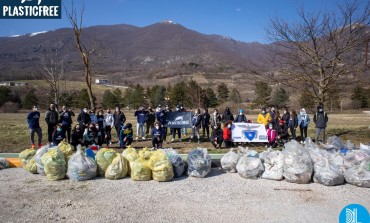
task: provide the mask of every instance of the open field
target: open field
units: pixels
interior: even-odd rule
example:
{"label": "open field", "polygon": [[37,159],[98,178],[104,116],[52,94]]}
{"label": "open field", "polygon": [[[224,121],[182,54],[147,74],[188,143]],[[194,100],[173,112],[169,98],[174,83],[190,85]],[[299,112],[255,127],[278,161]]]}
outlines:
{"label": "open field", "polygon": [[[327,137],[335,134],[339,136],[343,141],[350,140],[357,145],[361,142],[366,143],[370,143],[370,115],[363,113],[358,114],[329,114],[329,122],[327,132]],[[25,113],[2,113],[0,117],[0,152],[19,152],[30,147],[28,127],[26,120],[27,114]],[[210,142],[207,141],[203,142],[199,145],[195,143],[189,144],[187,140],[182,141],[184,142],[178,143],[180,142],[164,144],[165,147],[172,147],[181,151],[179,152],[186,152],[198,146],[209,148],[214,153],[223,153],[228,149],[214,150]],[[43,143],[47,144],[47,127],[44,119],[45,111],[40,111],[41,115],[40,123],[43,130]],[[135,123],[136,123],[133,110],[124,110],[128,122],[134,123],[134,129],[136,129]],[[148,139],[144,141],[134,142],[133,146],[138,148],[147,147],[151,147],[151,140]],[[309,128],[309,134],[313,139],[314,135],[314,124],[311,124]],[[263,145],[247,145],[259,151],[263,149]],[[257,115],[248,115],[248,119],[255,121],[257,119]],[[117,141],[117,135],[114,129],[112,132],[113,137],[113,141]],[[75,111],[74,123],[76,123],[76,119],[79,111]],[[172,140],[172,136],[167,136],[168,141]],[[189,129],[187,133],[191,133]],[[189,135],[184,139],[188,139]],[[113,147],[117,147],[116,143]],[[136,131],[134,136],[136,137]]]}

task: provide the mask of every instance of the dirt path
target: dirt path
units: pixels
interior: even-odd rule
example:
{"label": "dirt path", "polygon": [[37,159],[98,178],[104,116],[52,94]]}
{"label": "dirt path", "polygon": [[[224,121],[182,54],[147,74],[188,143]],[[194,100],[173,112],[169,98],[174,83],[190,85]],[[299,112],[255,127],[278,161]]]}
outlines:
{"label": "dirt path", "polygon": [[218,169],[213,169],[210,175],[203,179],[183,177],[166,183],[159,183],[154,181],[144,182],[134,182],[130,178],[114,181],[101,178],[83,182],[75,182],[68,180],[53,182],[48,181],[46,177],[39,175],[33,175],[20,168],[0,170],[0,222],[111,222],[115,221],[132,222],[338,222],[339,213],[347,204],[358,203],[363,205],[370,211],[370,190],[366,188],[360,188],[348,184],[334,187],[327,187],[313,183],[305,185],[294,184],[283,181],[279,182],[266,180],[249,180],[242,178],[237,174],[224,174]]}

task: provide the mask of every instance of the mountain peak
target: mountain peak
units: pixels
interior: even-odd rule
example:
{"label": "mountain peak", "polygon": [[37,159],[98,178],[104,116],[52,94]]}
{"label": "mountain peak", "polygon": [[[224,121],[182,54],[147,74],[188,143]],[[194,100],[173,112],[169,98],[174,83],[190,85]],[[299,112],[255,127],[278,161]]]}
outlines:
{"label": "mountain peak", "polygon": [[174,21],[167,19],[164,20],[160,23],[165,24],[176,24]]}

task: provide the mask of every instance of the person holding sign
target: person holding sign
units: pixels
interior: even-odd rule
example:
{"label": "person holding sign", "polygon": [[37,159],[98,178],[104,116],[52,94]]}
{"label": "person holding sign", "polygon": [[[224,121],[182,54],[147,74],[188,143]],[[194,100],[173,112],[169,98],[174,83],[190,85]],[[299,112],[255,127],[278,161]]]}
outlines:
{"label": "person holding sign", "polygon": [[266,112],[266,109],[264,108],[262,108],[260,113],[257,118],[257,123],[262,124],[264,125],[267,130],[268,126],[268,125],[271,121],[272,120],[270,114]]}
{"label": "person holding sign", "polygon": [[200,141],[200,135],[199,131],[202,121],[202,115],[200,113],[200,109],[195,109],[194,115],[192,119],[192,135],[190,140],[189,142],[190,144],[193,138],[194,138],[195,134],[197,135],[198,143],[199,145]]}

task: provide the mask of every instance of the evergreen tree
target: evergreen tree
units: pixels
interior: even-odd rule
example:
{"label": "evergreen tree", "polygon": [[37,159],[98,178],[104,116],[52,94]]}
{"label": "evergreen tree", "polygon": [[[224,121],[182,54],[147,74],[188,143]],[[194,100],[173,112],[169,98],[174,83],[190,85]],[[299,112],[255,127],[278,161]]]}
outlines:
{"label": "evergreen tree", "polygon": [[153,105],[156,106],[159,104],[163,104],[166,92],[166,91],[165,87],[161,86],[159,86],[158,88],[157,86],[153,99]]}
{"label": "evergreen tree", "polygon": [[34,89],[30,89],[26,94],[22,101],[22,107],[25,109],[32,109],[32,106],[37,105],[38,105],[38,101],[39,102]]}
{"label": "evergreen tree", "polygon": [[358,85],[354,88],[353,93],[351,97],[352,101],[352,104],[355,109],[366,108],[370,107],[369,106],[369,104],[368,95],[366,91],[363,87]]}
{"label": "evergreen tree", "polygon": [[277,87],[272,93],[269,103],[272,106],[274,106],[278,108],[282,108],[288,105],[289,100],[289,96],[285,89],[280,87]]}
{"label": "evergreen tree", "polygon": [[182,82],[177,83],[173,86],[172,90],[170,93],[170,98],[171,106],[182,105],[186,107],[190,106],[189,105],[189,104],[186,92],[188,89],[187,90],[187,85],[184,81],[180,81]]}
{"label": "evergreen tree", "polygon": [[[87,89],[83,88],[85,89],[81,89],[78,95],[76,103],[79,108],[86,108],[84,107],[88,108],[90,107],[90,103],[88,94]],[[94,107],[96,107],[96,97],[94,97],[93,100]]]}
{"label": "evergreen tree", "polygon": [[265,106],[267,105],[270,98],[270,95],[272,90],[268,85],[268,83],[261,81],[257,81],[256,84],[256,88],[255,92],[256,94],[256,98],[253,102],[261,106]]}
{"label": "evergreen tree", "polygon": [[122,102],[121,103],[122,99],[122,92],[119,88],[115,88],[113,92],[112,93],[114,96],[115,107],[117,104],[121,104]]}
{"label": "evergreen tree", "polygon": [[230,92],[226,84],[224,83],[222,83],[218,85],[217,90],[218,95],[217,95],[219,103],[223,103],[223,102],[227,101],[227,100],[229,97]]}
{"label": "evergreen tree", "polygon": [[116,106],[117,106],[118,103],[116,95],[115,95],[110,91],[112,90],[105,90],[103,94],[102,101],[102,107],[107,108],[112,108]]}
{"label": "evergreen tree", "polygon": [[229,101],[231,101],[235,103],[241,103],[242,101],[239,91],[235,88],[233,88],[231,92],[229,97]]}
{"label": "evergreen tree", "polygon": [[216,107],[218,105],[218,101],[216,95],[212,89],[212,88],[209,87],[205,90],[204,105],[206,108],[211,107]]}
{"label": "evergreen tree", "polygon": [[312,94],[309,90],[305,89],[301,92],[299,99],[299,103],[302,108],[305,108],[306,111],[315,111],[315,102],[314,97],[310,94]]}

